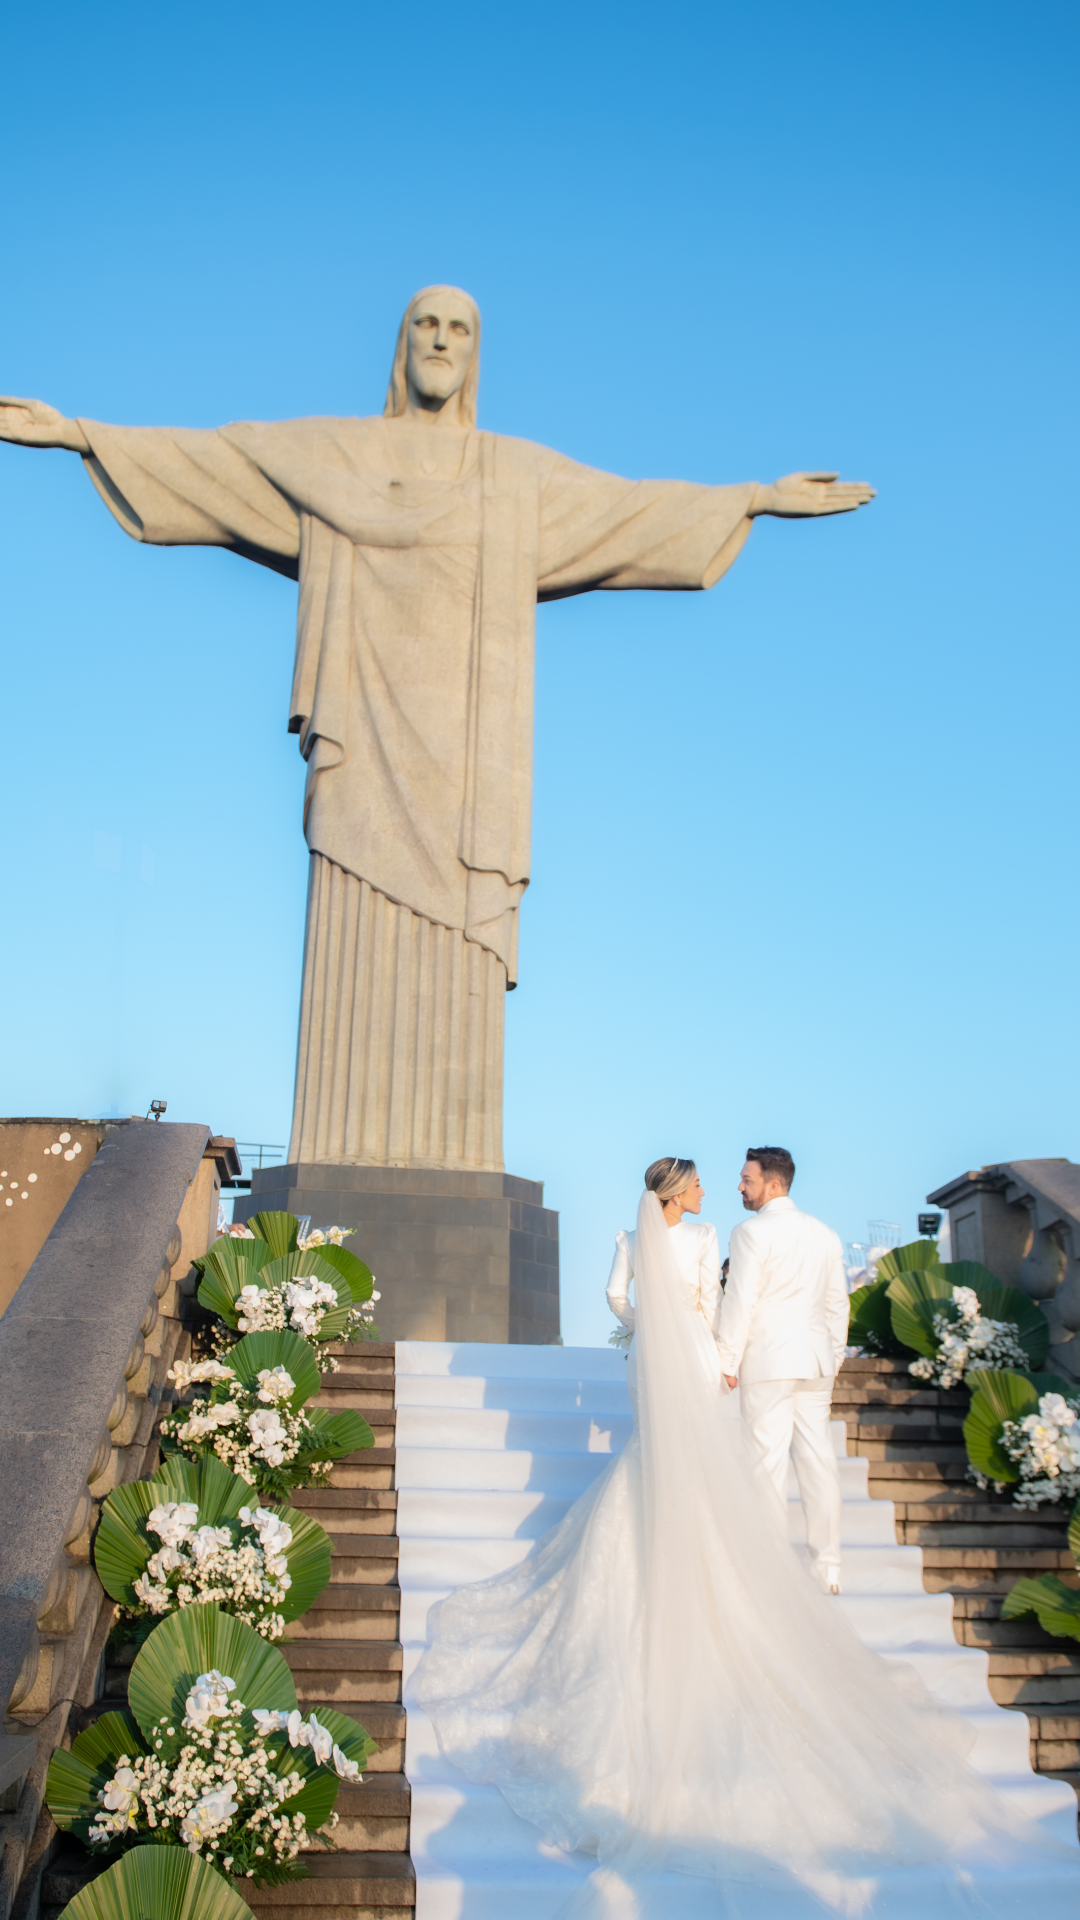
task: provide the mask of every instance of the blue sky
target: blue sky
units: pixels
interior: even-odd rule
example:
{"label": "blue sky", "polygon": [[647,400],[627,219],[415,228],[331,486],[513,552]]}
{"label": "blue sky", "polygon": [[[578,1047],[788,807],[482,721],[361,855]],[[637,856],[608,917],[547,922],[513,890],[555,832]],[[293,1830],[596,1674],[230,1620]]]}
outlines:
{"label": "blue sky", "polygon": [[[103,420],[182,424],[381,409],[395,328],[414,287],[446,277],[473,290],[485,315],[480,421],[619,472],[723,481],[830,465],[881,490],[870,510],[829,524],[759,523],[733,572],[709,595],[597,595],[540,609],[533,882],[522,912],[522,984],[507,1005],[506,1161],[562,1211],[565,1336],[605,1339],[604,1283],[614,1228],[630,1221],[644,1163],[666,1150],[695,1155],[721,1232],[738,1217],[737,1170],[748,1142],[788,1144],[800,1166],[796,1197],[853,1239],[880,1216],[911,1232],[926,1189],[985,1160],[1080,1153],[1075,1115],[1075,367],[1077,10],[1066,4],[770,5],[476,7],[452,15],[360,5],[196,4],[171,8],[53,5],[8,22],[0,151],[7,288],[0,316],[0,387]],[[0,1112],[67,1114],[144,1111],[150,1099],[248,1140],[288,1137],[307,857],[298,823],[303,770],[287,722],[296,589],[229,554],[140,549],[114,527],[73,456],[0,448],[0,610],[8,720],[2,763],[6,922]]]}

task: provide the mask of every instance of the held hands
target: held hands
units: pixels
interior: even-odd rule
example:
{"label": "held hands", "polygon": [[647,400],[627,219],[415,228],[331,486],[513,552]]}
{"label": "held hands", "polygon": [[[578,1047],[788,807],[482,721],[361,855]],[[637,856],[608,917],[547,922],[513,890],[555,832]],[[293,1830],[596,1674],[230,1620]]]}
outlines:
{"label": "held hands", "polygon": [[851,511],[867,503],[875,497],[875,490],[866,482],[841,482],[835,472],[797,472],[782,477],[770,485],[758,485],[749,517],[768,515],[787,518],[820,516]]}
{"label": "held hands", "polygon": [[77,422],[67,418],[49,404],[37,400],[0,396],[0,439],[23,446],[47,448],[61,448],[83,454],[90,453],[90,446]]}
{"label": "held hands", "polygon": [[725,1374],[723,1377],[728,1388],[732,1391],[736,1390],[738,1386],[738,1376],[730,1376]]}

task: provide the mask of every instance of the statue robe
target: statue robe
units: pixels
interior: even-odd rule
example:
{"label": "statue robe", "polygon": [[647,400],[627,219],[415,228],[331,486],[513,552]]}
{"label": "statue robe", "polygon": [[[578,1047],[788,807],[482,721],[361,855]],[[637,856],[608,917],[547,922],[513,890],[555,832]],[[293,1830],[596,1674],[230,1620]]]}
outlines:
{"label": "statue robe", "polygon": [[85,463],[100,494],[125,531],[144,543],[221,545],[300,581],[298,635],[290,720],[308,767],[303,824],[312,857],[291,1160],[501,1169],[503,994],[516,981],[518,905],[529,874],[535,602],[597,589],[710,587],[734,560],[748,534],[752,487],[621,480],[531,443],[475,431],[437,434],[440,472],[416,453],[428,432],[394,419],[323,419],[234,424],[218,430],[127,429],[80,421],[92,451]]}

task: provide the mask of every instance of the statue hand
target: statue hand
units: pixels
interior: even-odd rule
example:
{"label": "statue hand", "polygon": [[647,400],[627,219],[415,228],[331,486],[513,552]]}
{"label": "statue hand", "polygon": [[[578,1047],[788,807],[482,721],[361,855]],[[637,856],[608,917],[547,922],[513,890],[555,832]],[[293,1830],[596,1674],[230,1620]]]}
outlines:
{"label": "statue hand", "polygon": [[764,514],[779,517],[809,517],[851,511],[869,502],[875,495],[875,489],[865,482],[841,482],[835,472],[797,472],[782,477],[771,485],[758,487],[750,517]]}
{"label": "statue hand", "polygon": [[41,401],[0,396],[0,440],[31,447],[62,448],[84,454],[90,453],[90,446],[77,422],[66,418],[56,409]]}

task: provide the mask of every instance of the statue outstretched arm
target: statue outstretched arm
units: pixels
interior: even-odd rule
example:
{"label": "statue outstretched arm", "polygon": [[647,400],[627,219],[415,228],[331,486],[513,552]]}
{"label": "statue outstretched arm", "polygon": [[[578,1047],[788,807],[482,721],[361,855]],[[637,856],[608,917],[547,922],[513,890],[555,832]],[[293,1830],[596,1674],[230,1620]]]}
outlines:
{"label": "statue outstretched arm", "polygon": [[89,454],[90,446],[78,422],[67,418],[51,405],[37,400],[0,395],[0,440],[29,447],[66,449],[83,455]]}
{"label": "statue outstretched arm", "polygon": [[875,489],[866,482],[840,482],[837,472],[794,472],[769,485],[758,485],[748,512],[750,518],[766,515],[785,518],[812,517],[852,511],[875,498]]}
{"label": "statue outstretched arm", "polygon": [[[0,439],[27,446],[65,448],[82,454],[89,477],[110,512],[130,538],[149,544],[222,546],[295,580],[298,573],[299,515],[292,503],[227,431],[210,429],[119,427],[89,420],[69,420],[44,402],[11,398],[0,402]],[[231,434],[242,437],[243,428],[234,427]]]}

